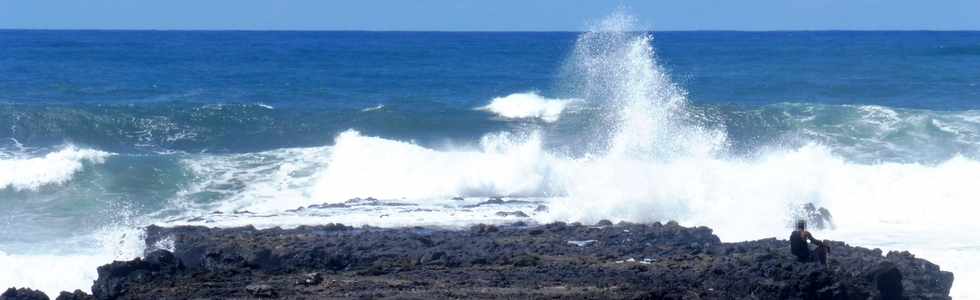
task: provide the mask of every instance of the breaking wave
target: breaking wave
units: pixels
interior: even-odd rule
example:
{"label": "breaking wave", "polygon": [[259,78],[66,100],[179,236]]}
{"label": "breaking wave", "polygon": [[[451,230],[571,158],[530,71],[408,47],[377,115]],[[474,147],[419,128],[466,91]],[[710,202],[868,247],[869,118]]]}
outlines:
{"label": "breaking wave", "polygon": [[492,99],[491,103],[477,109],[491,112],[501,117],[510,119],[527,118],[532,118],[539,119],[546,122],[554,122],[558,120],[566,107],[577,100],[573,99],[551,99],[543,97],[535,92],[530,92],[526,93],[517,93]]}
{"label": "breaking wave", "polygon": [[[571,76],[584,102],[602,111],[598,119],[581,133],[592,137],[587,154],[569,155],[547,149],[541,133],[533,129],[522,134],[500,133],[483,136],[479,147],[426,147],[409,142],[362,135],[354,130],[341,133],[327,154],[324,168],[314,173],[306,194],[285,207],[294,207],[312,203],[341,201],[353,197],[376,197],[418,202],[461,196],[551,197],[551,211],[533,217],[541,221],[596,221],[600,219],[636,221],[678,220],[689,225],[710,225],[726,241],[781,236],[791,222],[793,208],[809,202],[832,210],[838,229],[824,234],[876,246],[921,249],[934,255],[947,255],[951,249],[935,250],[934,245],[960,241],[965,234],[980,229],[972,220],[978,205],[972,200],[980,191],[970,179],[980,177],[980,162],[955,153],[932,162],[870,162],[844,158],[836,150],[855,145],[842,142],[841,136],[855,136],[854,131],[875,132],[868,140],[923,141],[908,124],[922,124],[941,132],[965,132],[935,118],[927,122],[903,119],[898,111],[872,106],[845,108],[861,117],[847,120],[822,120],[828,135],[799,132],[796,143],[759,145],[749,153],[734,154],[726,125],[690,107],[683,90],[674,84],[656,62],[649,35],[633,30],[631,18],[616,15],[580,37],[570,62]],[[525,110],[511,113],[522,116],[540,114],[540,109]],[[807,117],[794,119],[803,124],[819,121]],[[960,274],[968,279],[976,277],[965,269]],[[957,260],[944,265],[955,266],[969,263]],[[895,132],[910,132],[908,137],[895,136]],[[897,241],[882,241],[881,234]],[[946,233],[948,228],[959,228],[955,233]],[[931,213],[922,214],[925,205]]]}
{"label": "breaking wave", "polygon": [[[92,137],[97,145],[135,144],[178,149],[154,165],[154,179],[174,180],[165,186],[177,190],[153,221],[174,224],[218,220],[208,226],[259,224],[273,226],[331,222],[398,226],[496,221],[493,207],[483,210],[461,206],[456,198],[507,197],[538,201],[521,207],[534,221],[597,221],[603,219],[641,222],[675,220],[688,225],[708,225],[725,241],[783,236],[798,207],[808,202],[831,210],[837,229],[817,234],[864,246],[911,250],[954,270],[958,283],[975,281],[980,245],[974,235],[980,228],[974,221],[980,187],[973,182],[980,177],[980,114],[975,111],[948,112],[869,106],[786,103],[747,108],[696,106],[658,63],[651,35],[636,30],[633,18],[617,13],[580,36],[561,76],[574,99],[551,99],[529,91],[495,98],[475,112],[470,104],[463,108],[409,113],[396,104],[311,114],[257,105],[202,107],[156,107],[147,112],[123,108],[52,108],[31,112],[19,107],[0,117],[12,123],[10,136],[44,136],[61,141],[68,124],[90,124],[80,136]],[[87,165],[102,163],[111,153],[69,146],[40,156],[0,155],[0,188],[33,191],[47,185],[66,183]],[[48,260],[72,273],[116,256],[109,253],[58,257],[0,254],[0,263],[14,266],[15,272],[0,272],[0,282],[26,284],[48,290],[78,288],[91,281],[92,272],[70,282],[48,282],[30,267]],[[347,209],[297,220],[298,208],[327,203],[341,203],[360,196],[427,206],[418,210]],[[463,142],[423,143],[411,137],[440,134],[462,132]],[[499,119],[532,119],[544,122],[503,122]],[[963,284],[956,284],[953,295],[965,295]],[[207,152],[216,145],[236,150]],[[548,210],[531,212],[539,202]]]}
{"label": "breaking wave", "polygon": [[47,185],[62,184],[72,179],[73,175],[82,170],[86,164],[100,164],[112,154],[97,150],[81,148],[68,145],[59,150],[37,157],[26,157],[20,154],[9,154],[0,160],[0,189],[29,190],[34,190]]}

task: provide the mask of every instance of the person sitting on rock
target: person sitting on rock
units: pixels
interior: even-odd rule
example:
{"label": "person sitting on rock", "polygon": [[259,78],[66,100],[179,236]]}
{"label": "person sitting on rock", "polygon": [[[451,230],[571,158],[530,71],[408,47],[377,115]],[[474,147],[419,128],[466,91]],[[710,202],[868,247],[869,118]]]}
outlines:
{"label": "person sitting on rock", "polygon": [[[811,233],[806,230],[806,222],[803,220],[799,220],[796,226],[796,230],[792,232],[790,237],[791,251],[801,262],[809,262],[815,259],[823,265],[827,265],[827,256],[829,249],[827,243],[820,241],[813,237]],[[811,251],[807,243],[807,241],[817,246],[815,253]]]}

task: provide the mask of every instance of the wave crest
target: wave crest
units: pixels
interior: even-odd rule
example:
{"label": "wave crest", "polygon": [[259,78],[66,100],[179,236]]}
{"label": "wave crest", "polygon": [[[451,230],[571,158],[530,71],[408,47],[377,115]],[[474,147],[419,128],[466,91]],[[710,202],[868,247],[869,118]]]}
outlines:
{"label": "wave crest", "polygon": [[439,151],[409,143],[362,135],[356,131],[350,130],[339,135],[331,152],[327,167],[320,175],[313,194],[315,199],[330,201],[341,201],[356,197],[428,199],[440,197],[506,195],[511,196],[549,194],[548,178],[556,159],[542,150],[540,137],[534,134],[524,137],[503,133],[485,136],[482,140],[479,149]]}
{"label": "wave crest", "polygon": [[0,189],[12,188],[16,190],[35,190],[43,186],[54,184],[62,184],[71,180],[74,174],[82,170],[86,163],[100,164],[108,157],[112,155],[111,153],[90,149],[79,148],[74,146],[66,146],[61,150],[49,153],[41,157],[27,158],[9,158],[0,160]]}
{"label": "wave crest", "polygon": [[563,111],[572,103],[578,101],[577,99],[556,99],[546,98],[534,92],[529,92],[525,93],[516,93],[505,96],[492,99],[491,103],[477,109],[491,112],[501,117],[511,119],[533,118],[548,122],[553,122],[558,121]]}

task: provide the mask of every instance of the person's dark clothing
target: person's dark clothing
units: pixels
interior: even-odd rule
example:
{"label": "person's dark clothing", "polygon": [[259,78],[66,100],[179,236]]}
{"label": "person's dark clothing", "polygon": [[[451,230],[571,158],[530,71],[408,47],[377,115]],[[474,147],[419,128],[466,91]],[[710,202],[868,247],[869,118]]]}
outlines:
{"label": "person's dark clothing", "polygon": [[808,261],[811,255],[810,250],[805,239],[801,235],[798,231],[793,231],[790,237],[791,249],[791,253],[796,256],[801,261]]}
{"label": "person's dark clothing", "polygon": [[[815,259],[822,264],[826,264],[826,259],[828,250],[823,243],[817,240],[808,232],[804,230],[798,230],[792,232],[790,239],[791,247],[791,253],[797,257],[800,262],[809,262],[815,260]],[[807,244],[807,241],[817,245],[816,253],[812,252]]]}

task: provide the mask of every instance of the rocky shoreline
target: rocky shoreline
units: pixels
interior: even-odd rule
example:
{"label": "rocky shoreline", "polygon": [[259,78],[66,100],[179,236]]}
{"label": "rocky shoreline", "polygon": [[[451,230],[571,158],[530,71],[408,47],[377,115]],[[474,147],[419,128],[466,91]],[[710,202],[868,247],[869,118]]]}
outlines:
{"label": "rocky shoreline", "polygon": [[[521,298],[744,299],[948,299],[954,275],[907,252],[890,252],[854,247],[841,242],[831,242],[830,267],[798,262],[790,255],[788,241],[773,239],[723,244],[707,227],[686,228],[673,223],[636,224],[603,222],[593,225],[556,223],[530,226],[520,222],[506,226],[476,225],[465,231],[417,227],[388,229],[337,225],[305,226],[293,229],[166,227],[149,226],[146,230],[147,252],[143,259],[111,263],[98,268],[98,278],[89,294],[81,291],[63,292],[56,299],[163,299],[254,298],[317,299],[342,298]],[[0,295],[0,299],[49,299],[42,292],[12,288]]]}

